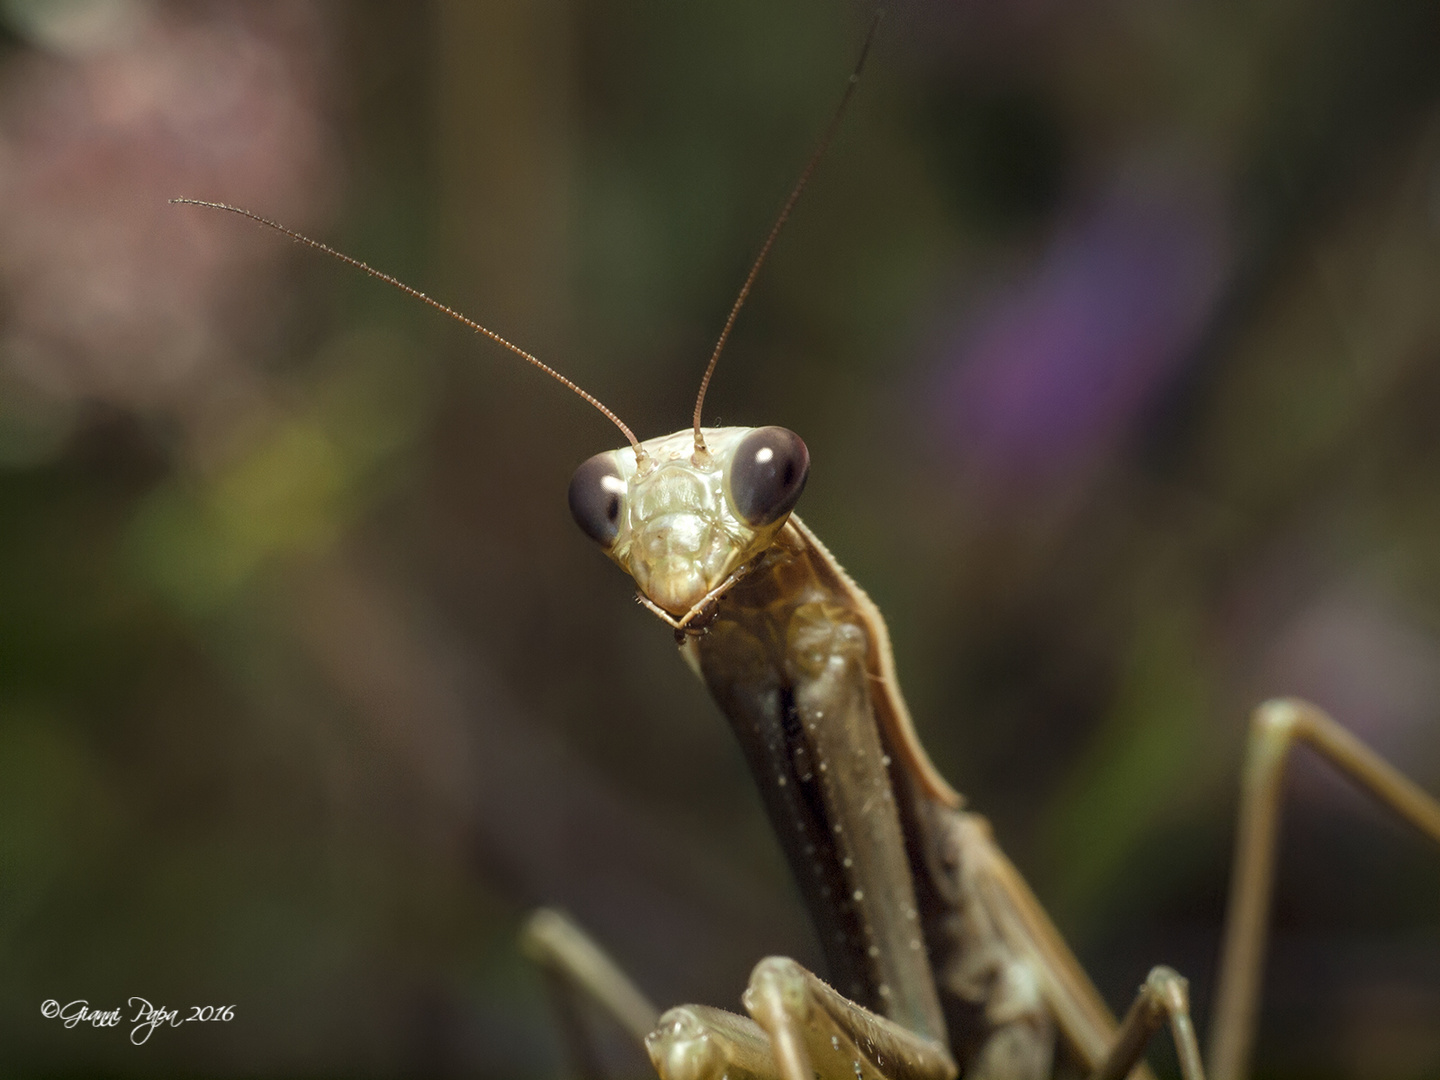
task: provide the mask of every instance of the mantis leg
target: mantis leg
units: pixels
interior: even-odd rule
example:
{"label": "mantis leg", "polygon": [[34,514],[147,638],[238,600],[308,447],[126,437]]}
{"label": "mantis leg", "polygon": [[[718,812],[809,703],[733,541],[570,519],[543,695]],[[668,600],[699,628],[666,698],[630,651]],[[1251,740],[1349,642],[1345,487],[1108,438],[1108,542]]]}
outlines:
{"label": "mantis leg", "polygon": [[735,1080],[752,1077],[772,1080],[954,1080],[957,1066],[945,1047],[850,1001],[792,959],[770,956],[756,966],[742,1000],[752,1020],[701,1006],[681,1006],[666,1013],[646,1045],[663,1080]]}
{"label": "mantis leg", "polygon": [[657,1071],[666,1080],[698,1080],[709,1077],[737,1080],[772,1080],[779,1077],[768,1034],[751,1019],[708,1006],[688,1005],[672,1008],[662,1016],[611,957],[568,916],[554,909],[537,909],[521,928],[521,950],[541,968],[565,1042],[572,1067],[581,1080],[602,1080],[605,1076],[594,1042],[580,1013],[583,1001],[596,1005],[648,1053]]}
{"label": "mantis leg", "polygon": [[1211,1071],[1216,1080],[1237,1080],[1246,1073],[1252,1048],[1274,870],[1284,764],[1295,741],[1306,742],[1340,771],[1430,838],[1440,844],[1440,804],[1316,707],[1293,698],[1266,702],[1254,712],[1245,766],[1234,865],[1223,943],[1210,1052]]}
{"label": "mantis leg", "polygon": [[1091,1075],[1090,1080],[1122,1080],[1141,1059],[1153,1035],[1168,1018],[1184,1080],[1204,1080],[1204,1073],[1189,1007],[1188,982],[1171,968],[1157,965],[1150,973],[1121,1024],[1111,1051]]}
{"label": "mantis leg", "polygon": [[637,1046],[641,1046],[658,1021],[659,1012],[612,959],[588,935],[567,916],[555,909],[539,909],[532,913],[521,931],[521,946],[526,955],[540,967],[563,1034],[572,1066],[581,1080],[602,1080],[605,1075],[592,1037],[581,1014],[581,1001],[593,1002],[631,1036]]}

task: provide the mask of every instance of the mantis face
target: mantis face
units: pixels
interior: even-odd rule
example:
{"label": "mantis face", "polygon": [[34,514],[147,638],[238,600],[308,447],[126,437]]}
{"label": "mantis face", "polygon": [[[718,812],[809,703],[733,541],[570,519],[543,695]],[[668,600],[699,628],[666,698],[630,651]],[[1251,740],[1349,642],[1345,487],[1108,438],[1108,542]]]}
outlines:
{"label": "mantis face", "polygon": [[631,446],[595,455],[577,469],[569,487],[569,505],[576,522],[635,581],[643,597],[660,610],[680,619],[717,593],[772,542],[804,489],[809,467],[808,449],[798,435],[782,427],[704,429],[707,452],[695,452],[695,433],[690,429],[642,443],[640,458]]}

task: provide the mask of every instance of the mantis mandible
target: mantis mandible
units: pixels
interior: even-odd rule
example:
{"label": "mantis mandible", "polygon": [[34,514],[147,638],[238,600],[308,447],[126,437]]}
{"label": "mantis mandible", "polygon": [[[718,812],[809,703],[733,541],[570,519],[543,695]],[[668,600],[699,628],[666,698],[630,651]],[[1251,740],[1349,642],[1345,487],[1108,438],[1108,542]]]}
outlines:
{"label": "mantis mandible", "polygon": [[[706,428],[701,424],[705,393],[725,342],[763,262],[839,123],[864,61],[864,52],[822,139],[787,200],[734,303],[701,382],[691,428],[642,442],[601,402],[508,340],[373,268],[245,210],[204,202],[249,217],[392,284],[497,342],[559,380],[613,420],[629,444],[582,463],[570,485],[569,504],[579,526],[637,582],[639,600],[673,631],[684,659],[706,685],[735,730],[822,943],[828,982],[786,958],[761,959],[742,998],[748,1017],[690,1004],[659,1014],[576,928],[549,912],[529,926],[530,949],[564,985],[593,995],[642,1041],[663,1078],[948,1080],[958,1074],[1033,1080],[1052,1074],[1058,1045],[1095,1076],[1122,1077],[1138,1067],[1150,1036],[1168,1023],[1187,1079],[1205,1075],[1182,976],[1156,967],[1118,1023],[989,829],[930,764],[899,688],[886,625],[880,612],[794,511],[808,476],[809,453],[799,435],[782,428]],[[1229,1080],[1245,1074],[1254,1026],[1285,756],[1296,740],[1309,744],[1401,816],[1440,843],[1440,806],[1318,710],[1298,701],[1274,701],[1256,711],[1245,782],[1209,1062],[1211,1075]]]}

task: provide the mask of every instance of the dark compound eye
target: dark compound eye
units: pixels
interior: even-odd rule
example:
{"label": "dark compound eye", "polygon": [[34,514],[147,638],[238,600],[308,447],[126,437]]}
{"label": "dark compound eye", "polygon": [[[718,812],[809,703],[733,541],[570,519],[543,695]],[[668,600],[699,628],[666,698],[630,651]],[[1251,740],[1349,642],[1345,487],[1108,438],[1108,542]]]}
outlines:
{"label": "dark compound eye", "polygon": [[574,520],[584,532],[603,547],[610,548],[618,533],[622,498],[626,491],[626,484],[619,474],[612,453],[601,453],[592,457],[576,469],[569,486],[568,503]]}
{"label": "dark compound eye", "polygon": [[804,488],[808,476],[809,460],[808,450],[799,436],[785,428],[772,426],[757,429],[743,438],[734,455],[727,478],[732,504],[740,518],[753,528],[776,522],[793,508]]}

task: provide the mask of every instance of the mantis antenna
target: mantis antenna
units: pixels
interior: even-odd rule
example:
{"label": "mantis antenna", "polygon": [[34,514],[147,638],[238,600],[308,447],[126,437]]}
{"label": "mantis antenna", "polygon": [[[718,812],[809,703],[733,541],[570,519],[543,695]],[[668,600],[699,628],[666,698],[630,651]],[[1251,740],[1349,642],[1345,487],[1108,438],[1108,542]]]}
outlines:
{"label": "mantis antenna", "polygon": [[237,214],[283,234],[296,241],[332,257],[417,299],[509,350],[558,381],[596,408],[620,429],[636,452],[637,464],[642,464],[649,458],[630,428],[620,420],[616,414],[590,393],[531,354],[497,333],[392,276],[307,236],[248,210],[224,203],[187,198],[171,198],[171,204],[200,206]]}
{"label": "mantis antenna", "polygon": [[731,308],[701,381],[693,416],[696,461],[709,457],[700,426],[704,399],[720,356],[740,311],[769,252],[816,168],[832,142],[858,81],[884,12],[882,7],[876,11],[864,40],[859,57],[838,103],[815,149],[782,207]]}

